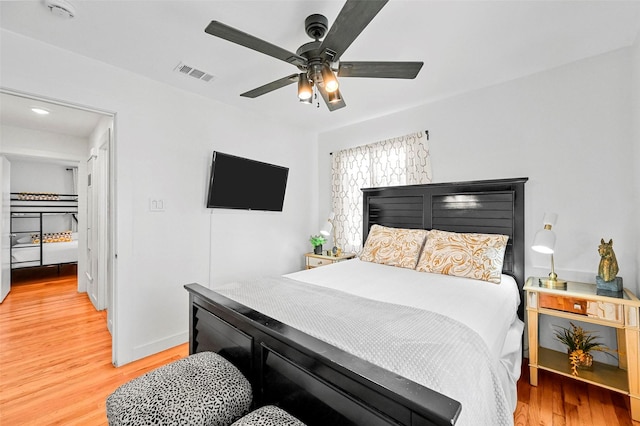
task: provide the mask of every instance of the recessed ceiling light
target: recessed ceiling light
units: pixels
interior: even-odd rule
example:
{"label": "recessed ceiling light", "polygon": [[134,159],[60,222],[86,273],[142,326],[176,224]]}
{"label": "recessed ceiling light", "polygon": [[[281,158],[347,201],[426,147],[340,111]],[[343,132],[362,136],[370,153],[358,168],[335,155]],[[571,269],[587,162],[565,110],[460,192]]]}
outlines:
{"label": "recessed ceiling light", "polygon": [[34,107],[30,109],[35,113],[41,115],[46,115],[50,113],[49,111],[42,108]]}

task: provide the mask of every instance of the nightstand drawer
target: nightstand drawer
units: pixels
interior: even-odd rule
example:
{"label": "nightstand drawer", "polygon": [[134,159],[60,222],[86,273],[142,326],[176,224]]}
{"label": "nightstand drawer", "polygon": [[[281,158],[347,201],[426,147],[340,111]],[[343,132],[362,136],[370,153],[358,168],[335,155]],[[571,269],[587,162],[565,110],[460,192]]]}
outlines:
{"label": "nightstand drawer", "polygon": [[333,263],[333,260],[321,259],[323,258],[308,257],[307,262],[308,267],[315,267],[324,266]]}
{"label": "nightstand drawer", "polygon": [[583,299],[541,293],[539,296],[539,304],[541,308],[545,308],[552,309],[584,315],[587,315],[587,301]]}
{"label": "nightstand drawer", "polygon": [[607,302],[586,300],[578,298],[566,297],[547,294],[539,294],[539,303],[541,308],[545,308],[585,315],[622,324],[624,320],[623,315],[623,305]]}
{"label": "nightstand drawer", "polygon": [[588,316],[610,321],[621,324],[624,324],[623,305],[619,304],[601,301],[589,301],[586,312]]}
{"label": "nightstand drawer", "polygon": [[354,258],[356,255],[353,253],[343,253],[339,255],[335,256],[323,255],[319,255],[311,253],[305,253],[305,265],[306,269],[309,269],[328,265],[350,259]]}

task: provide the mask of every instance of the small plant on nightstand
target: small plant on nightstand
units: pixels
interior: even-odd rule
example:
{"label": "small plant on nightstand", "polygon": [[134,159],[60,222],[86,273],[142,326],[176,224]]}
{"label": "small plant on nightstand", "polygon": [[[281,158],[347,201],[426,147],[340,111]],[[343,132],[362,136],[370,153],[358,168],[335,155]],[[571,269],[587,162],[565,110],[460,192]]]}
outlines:
{"label": "small plant on nightstand", "polygon": [[310,242],[314,249],[314,253],[317,254],[321,254],[322,252],[322,245],[327,242],[326,241],[325,237],[321,235],[312,235],[310,238]]}
{"label": "small plant on nightstand", "polygon": [[593,332],[583,330],[583,328],[570,322],[570,328],[555,326],[559,329],[555,333],[555,338],[566,346],[572,369],[572,375],[578,376],[578,368],[591,368],[593,361],[593,356],[589,353],[592,351],[610,351],[605,345],[597,341],[597,337],[593,335]]}

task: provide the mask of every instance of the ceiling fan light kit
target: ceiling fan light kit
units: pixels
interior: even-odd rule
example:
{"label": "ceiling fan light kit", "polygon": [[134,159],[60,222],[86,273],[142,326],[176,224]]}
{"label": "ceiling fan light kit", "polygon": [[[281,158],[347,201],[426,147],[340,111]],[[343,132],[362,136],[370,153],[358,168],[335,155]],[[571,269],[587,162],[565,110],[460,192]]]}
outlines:
{"label": "ceiling fan light kit", "polygon": [[342,100],[339,92],[336,90],[337,91],[329,92],[328,97],[328,101],[330,104],[334,104],[338,103]]}
{"label": "ceiling fan light kit", "polygon": [[319,92],[330,112],[347,106],[339,89],[339,82],[334,71],[339,77],[381,78],[412,79],[416,77],[424,62],[340,62],[341,56],[389,0],[347,0],[330,28],[326,17],[319,14],[309,15],[305,20],[305,31],[314,41],[302,45],[294,53],[217,21],[212,21],[204,31],[209,34],[243,46],[291,64],[298,68],[300,73],[281,78],[240,95],[244,97],[254,98],[297,82],[299,101],[305,103],[312,103],[314,88]]}
{"label": "ceiling fan light kit", "polygon": [[324,64],[322,68],[322,80],[324,89],[328,92],[331,93],[335,92],[338,88],[339,84],[335,76],[331,70],[328,64]]}
{"label": "ceiling fan light kit", "polygon": [[304,100],[311,99],[313,93],[313,89],[311,84],[306,75],[307,74],[301,73],[298,78],[299,78],[298,83],[298,96],[300,100]]}

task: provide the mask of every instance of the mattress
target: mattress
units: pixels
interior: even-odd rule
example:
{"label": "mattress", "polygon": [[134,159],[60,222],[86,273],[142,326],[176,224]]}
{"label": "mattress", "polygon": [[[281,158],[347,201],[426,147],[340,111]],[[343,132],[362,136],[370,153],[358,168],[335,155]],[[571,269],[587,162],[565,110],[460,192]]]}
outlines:
{"label": "mattress", "polygon": [[[64,242],[48,243],[42,244],[42,265],[52,265],[64,263],[72,263],[78,261],[78,240]],[[40,244],[19,243],[12,246],[11,252],[13,268],[17,268],[35,266],[40,266]]]}

